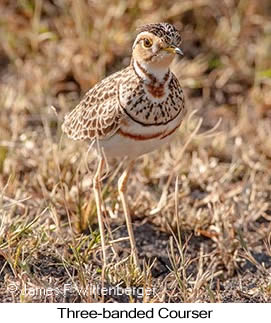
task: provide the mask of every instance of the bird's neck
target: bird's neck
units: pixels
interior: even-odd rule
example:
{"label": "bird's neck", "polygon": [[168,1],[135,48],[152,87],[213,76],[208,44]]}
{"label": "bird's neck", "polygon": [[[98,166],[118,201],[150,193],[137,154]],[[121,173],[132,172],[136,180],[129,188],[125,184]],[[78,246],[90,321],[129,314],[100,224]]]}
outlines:
{"label": "bird's neck", "polygon": [[140,61],[140,62],[136,60],[133,59],[131,63],[136,74],[142,79],[144,83],[151,84],[162,84],[168,80],[171,72],[170,71],[168,66],[160,66],[154,65]]}

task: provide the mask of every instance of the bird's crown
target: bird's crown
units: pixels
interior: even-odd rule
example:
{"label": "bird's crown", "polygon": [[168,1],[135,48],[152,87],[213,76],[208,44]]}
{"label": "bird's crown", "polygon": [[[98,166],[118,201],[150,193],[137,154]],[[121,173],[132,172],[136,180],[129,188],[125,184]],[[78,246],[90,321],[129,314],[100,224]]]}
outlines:
{"label": "bird's crown", "polygon": [[181,42],[181,36],[177,29],[172,25],[168,23],[150,23],[152,24],[147,24],[142,26],[137,29],[138,33],[139,34],[143,32],[148,32],[153,34],[158,37],[164,41],[169,45],[171,45],[178,48]]}

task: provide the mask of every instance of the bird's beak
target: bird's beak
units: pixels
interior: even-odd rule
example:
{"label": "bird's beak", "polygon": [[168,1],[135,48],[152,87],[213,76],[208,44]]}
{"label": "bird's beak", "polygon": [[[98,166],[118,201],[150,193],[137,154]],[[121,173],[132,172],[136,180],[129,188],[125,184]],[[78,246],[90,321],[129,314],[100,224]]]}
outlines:
{"label": "bird's beak", "polygon": [[179,55],[184,56],[184,54],[182,50],[178,47],[175,47],[175,53]]}
{"label": "bird's beak", "polygon": [[184,55],[182,50],[178,47],[167,47],[163,49],[171,53],[176,54],[183,56]]}

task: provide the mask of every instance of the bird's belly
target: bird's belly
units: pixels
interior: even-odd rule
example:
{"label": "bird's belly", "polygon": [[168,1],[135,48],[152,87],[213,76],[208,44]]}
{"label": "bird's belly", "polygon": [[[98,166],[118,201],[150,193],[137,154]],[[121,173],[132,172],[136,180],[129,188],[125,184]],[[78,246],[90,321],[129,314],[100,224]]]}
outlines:
{"label": "bird's belly", "polygon": [[111,157],[122,157],[127,156],[132,159],[133,159],[157,149],[161,146],[168,143],[172,138],[180,125],[180,120],[174,120],[165,125],[153,126],[143,126],[139,124],[132,123],[127,123],[121,126],[119,130],[110,138],[106,140],[101,141],[100,144],[103,149],[106,156]]}

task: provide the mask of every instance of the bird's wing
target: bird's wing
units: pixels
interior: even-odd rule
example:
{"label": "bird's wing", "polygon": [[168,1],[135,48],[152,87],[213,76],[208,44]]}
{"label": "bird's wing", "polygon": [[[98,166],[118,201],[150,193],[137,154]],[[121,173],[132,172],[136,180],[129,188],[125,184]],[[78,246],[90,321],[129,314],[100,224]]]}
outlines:
{"label": "bird's wing", "polygon": [[129,67],[104,79],[87,92],[82,100],[69,114],[65,116],[64,122],[62,126],[62,131],[68,135],[71,138],[75,140],[94,139],[106,139],[110,137],[118,130],[121,121],[125,116],[122,106],[119,104],[118,91],[119,84],[129,73]]}

